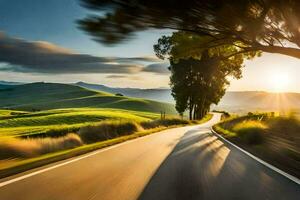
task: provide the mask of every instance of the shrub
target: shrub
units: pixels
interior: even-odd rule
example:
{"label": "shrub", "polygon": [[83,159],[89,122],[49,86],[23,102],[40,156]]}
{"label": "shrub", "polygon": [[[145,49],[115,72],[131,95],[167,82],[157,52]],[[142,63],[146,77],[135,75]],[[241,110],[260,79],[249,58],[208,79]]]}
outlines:
{"label": "shrub", "polygon": [[142,130],[141,126],[139,126],[136,122],[128,121],[127,122],[121,121],[104,121],[97,125],[89,126],[81,128],[78,133],[81,139],[86,143],[91,143],[105,140],[110,139],[117,137],[131,134],[140,130]]}
{"label": "shrub", "polygon": [[59,126],[56,128],[52,128],[40,134],[35,134],[39,137],[59,137],[67,135],[68,133],[77,132],[79,129],[79,127],[59,127]]}
{"label": "shrub", "polygon": [[20,138],[24,139],[45,138],[49,137],[52,138],[56,138],[68,135],[70,133],[75,133],[79,131],[80,127],[77,126],[73,127],[68,126],[68,127],[61,126],[57,126],[47,130],[44,130],[38,133],[33,134],[25,135],[20,136]]}
{"label": "shrub", "polygon": [[151,121],[147,121],[141,122],[141,126],[145,129],[149,129],[158,127],[163,126],[167,127],[169,126],[176,125],[187,124],[191,123],[187,120],[184,120],[176,118],[169,118],[171,119],[155,120]]}
{"label": "shrub", "polygon": [[253,116],[254,114],[252,112],[248,112],[247,116],[248,115],[249,116]]}
{"label": "shrub", "polygon": [[244,143],[252,145],[261,144],[264,140],[265,129],[268,127],[265,125],[260,121],[251,120],[247,120],[236,124],[232,129],[237,135]]}
{"label": "shrub", "polygon": [[229,112],[220,110],[214,110],[211,112],[220,113],[222,114],[221,117],[222,120],[225,119],[229,118],[231,116]]}
{"label": "shrub", "polygon": [[82,142],[80,138],[77,134],[71,133],[67,135],[62,137],[56,138],[47,138],[25,139],[10,139],[3,141],[1,141],[0,146],[0,159],[17,158],[25,158],[32,157],[61,150],[63,150],[73,148],[82,145]]}

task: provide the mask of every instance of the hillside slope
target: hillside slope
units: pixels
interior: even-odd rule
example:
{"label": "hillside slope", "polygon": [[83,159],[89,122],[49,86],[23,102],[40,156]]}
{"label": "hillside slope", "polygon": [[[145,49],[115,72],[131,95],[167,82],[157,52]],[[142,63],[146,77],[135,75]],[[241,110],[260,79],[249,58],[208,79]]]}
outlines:
{"label": "hillside slope", "polygon": [[[274,111],[281,110],[300,109],[300,93],[276,93],[256,91],[236,91],[238,92],[227,91],[226,93],[217,106],[212,105],[212,109],[226,110],[230,112],[246,113],[249,111],[258,111],[256,110],[265,111]],[[170,89],[162,89],[158,88],[154,89],[127,88],[118,88],[110,87],[103,85],[92,84],[81,82],[75,84],[85,88],[96,90],[99,90],[112,93],[121,93],[127,96],[145,98],[154,100],[167,102],[175,104],[175,102],[171,94]]]}
{"label": "hillside slope", "polygon": [[247,91],[243,92],[227,92],[218,105],[213,107],[215,108],[225,110],[233,112],[243,113],[249,111],[283,111],[296,110],[300,108],[300,93],[275,93],[255,91]]}
{"label": "hillside slope", "polygon": [[66,84],[50,83],[45,83],[41,82],[39,83],[35,83],[20,85],[5,89],[0,89],[0,108],[5,108],[23,110],[43,110],[63,108],[82,108],[86,107],[97,108],[115,108],[131,110],[142,111],[157,112],[164,111],[169,114],[176,114],[173,104],[164,103],[145,99],[133,98],[122,96],[116,96],[109,93],[89,90],[81,87]]}
{"label": "hillside slope", "polygon": [[121,88],[105,86],[106,85],[91,84],[83,82],[78,82],[74,84],[76,85],[87,89],[90,89],[99,91],[103,91],[115,94],[120,93],[126,96],[140,98],[144,98],[153,100],[158,101],[168,102],[171,103],[175,103],[173,97],[172,98],[170,89],[154,88],[150,89],[132,88]]}
{"label": "hillside slope", "polygon": [[[175,113],[173,106],[169,104],[175,104],[174,100],[169,89],[158,89],[122,88],[109,87],[104,85],[91,84],[80,82],[72,85],[62,84],[38,83],[29,84],[14,86],[16,85],[10,85],[5,82],[2,85],[0,80],[0,107],[17,108],[28,110],[36,109],[43,110],[50,108],[90,107],[107,108],[115,108],[159,112],[165,109],[167,113]],[[290,110],[299,110],[300,106],[300,93],[275,93],[255,91],[243,91],[234,92],[228,91],[217,106],[212,106],[212,109],[225,110],[238,113],[246,113],[250,111],[267,111]],[[133,98],[115,96],[116,92]],[[160,101],[167,102],[169,103],[163,103]]]}

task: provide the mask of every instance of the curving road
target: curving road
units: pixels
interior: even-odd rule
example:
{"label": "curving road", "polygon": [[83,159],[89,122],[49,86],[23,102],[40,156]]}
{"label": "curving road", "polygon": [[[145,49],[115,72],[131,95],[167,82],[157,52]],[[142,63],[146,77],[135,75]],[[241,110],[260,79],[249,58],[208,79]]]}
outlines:
{"label": "curving road", "polygon": [[131,141],[76,158],[46,166],[36,170],[5,179],[0,180],[0,200],[107,200],[192,200],[196,199],[205,200],[245,200],[250,199],[261,200],[265,199],[276,200],[296,200],[300,199],[300,188],[298,184],[271,170],[230,145],[222,142],[210,132],[210,127],[219,120],[220,115],[215,114],[212,120],[202,125],[171,129]]}

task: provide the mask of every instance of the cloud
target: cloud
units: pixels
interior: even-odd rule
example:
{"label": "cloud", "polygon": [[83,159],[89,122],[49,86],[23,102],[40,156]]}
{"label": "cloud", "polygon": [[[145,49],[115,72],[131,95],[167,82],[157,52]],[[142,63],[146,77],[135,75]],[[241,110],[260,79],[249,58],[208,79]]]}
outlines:
{"label": "cloud", "polygon": [[127,62],[130,61],[136,61],[151,62],[161,62],[161,59],[158,58],[154,56],[146,56],[144,57],[138,57],[122,58],[117,58],[112,57],[112,59],[119,61]]}
{"label": "cloud", "polygon": [[150,72],[158,74],[164,74],[162,75],[170,74],[170,71],[168,69],[169,63],[154,63],[156,64],[152,64],[145,66],[147,67],[144,67],[142,71],[145,72]]}
{"label": "cloud", "polygon": [[129,75],[130,76],[122,75],[109,75],[104,78],[113,79],[120,79],[135,80],[141,80],[143,79],[139,76]]}
{"label": "cloud", "polygon": [[109,75],[104,78],[115,79],[126,78],[129,76],[121,75]]}
{"label": "cloud", "polygon": [[156,62],[159,60],[154,57],[136,57],[130,58],[108,57],[99,57],[86,54],[80,54],[68,49],[43,41],[29,41],[22,39],[8,36],[1,32],[0,33],[0,62],[9,64],[0,68],[1,71],[7,71],[29,73],[63,74],[95,73],[129,74],[133,74],[144,71],[144,66],[139,62]]}

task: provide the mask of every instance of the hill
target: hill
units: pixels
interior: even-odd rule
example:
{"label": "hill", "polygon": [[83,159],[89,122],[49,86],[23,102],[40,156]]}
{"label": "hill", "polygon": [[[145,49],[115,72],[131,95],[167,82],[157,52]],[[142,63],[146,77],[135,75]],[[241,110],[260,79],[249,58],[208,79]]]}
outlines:
{"label": "hill", "polygon": [[170,103],[174,103],[173,97],[171,96],[170,89],[165,89],[155,88],[151,89],[131,88],[119,88],[104,86],[106,85],[91,84],[83,82],[78,82],[74,84],[76,85],[85,88],[100,91],[104,91],[106,92],[115,94],[120,93],[126,96],[140,98],[144,98],[153,100],[166,102]]}
{"label": "hill", "polygon": [[[256,91],[240,91],[234,92],[228,91],[221,100],[217,106],[212,106],[212,109],[226,110],[230,112],[244,113],[250,111],[270,111],[281,110],[300,109],[300,93],[275,93]],[[91,89],[104,91],[112,93],[121,93],[127,96],[145,98],[149,98],[149,99],[167,102],[174,104],[175,103],[171,93],[170,89],[150,89],[128,88],[117,88],[109,87],[104,85],[90,84],[82,82],[75,83],[82,87]]]}
{"label": "hill", "polygon": [[217,106],[213,106],[213,108],[225,110],[232,112],[243,113],[250,111],[281,111],[300,110],[300,93],[275,93],[255,91],[246,91],[244,92],[227,92],[221,100]]}
{"label": "hill", "polygon": [[10,88],[16,85],[20,85],[25,83],[17,82],[12,82],[4,81],[0,81],[0,89],[5,89]]}
{"label": "hill", "polygon": [[[170,89],[162,89],[158,88],[154,89],[126,88],[116,88],[103,85],[92,84],[80,82],[70,85],[66,84],[34,83],[32,84],[18,85],[3,83],[4,87],[1,88],[1,81],[0,84],[0,107],[17,108],[21,108],[26,110],[35,109],[39,109],[43,110],[47,108],[69,108],[73,105],[76,107],[101,107],[128,109],[134,110],[151,111],[159,112],[163,110],[171,111],[171,113],[175,112],[173,106],[169,105],[175,103],[171,94]],[[234,92],[228,91],[217,106],[212,106],[212,109],[226,110],[230,112],[243,113],[251,111],[261,111],[294,110],[299,110],[300,106],[300,93],[275,93],[255,91],[240,91]],[[129,97],[123,97],[115,96],[118,92]],[[161,101],[169,103],[167,104],[161,103]]]}
{"label": "hill", "polygon": [[46,83],[41,82],[37,83],[33,83],[21,85],[16,85],[12,87],[4,89],[0,89],[0,108],[24,110],[43,110],[63,108],[83,108],[87,107],[94,108],[114,108],[139,111],[157,112],[164,111],[169,114],[174,114],[176,113],[173,105],[166,103],[144,99],[136,98],[131,98],[123,96],[119,96],[109,93],[86,89],[75,85],[52,83]]}
{"label": "hill", "polygon": [[62,135],[68,132],[72,132],[82,127],[95,124],[100,122],[104,120],[114,120],[118,121],[120,120],[127,121],[131,120],[136,122],[159,118],[159,114],[152,113],[148,112],[144,112],[125,110],[107,108],[73,108],[69,109],[58,109],[35,112],[23,112],[12,110],[0,110],[0,139],[4,137],[21,137],[32,135],[39,136],[46,135],[52,137],[56,136],[57,133]]}

